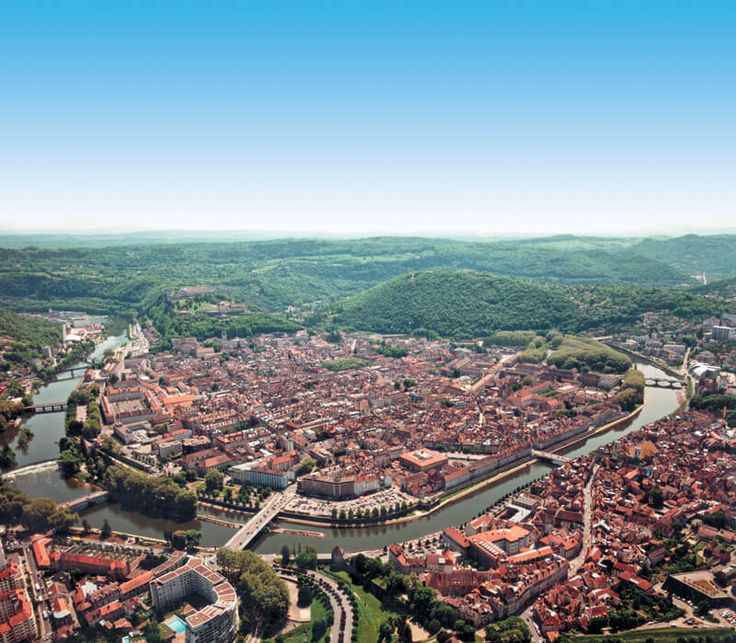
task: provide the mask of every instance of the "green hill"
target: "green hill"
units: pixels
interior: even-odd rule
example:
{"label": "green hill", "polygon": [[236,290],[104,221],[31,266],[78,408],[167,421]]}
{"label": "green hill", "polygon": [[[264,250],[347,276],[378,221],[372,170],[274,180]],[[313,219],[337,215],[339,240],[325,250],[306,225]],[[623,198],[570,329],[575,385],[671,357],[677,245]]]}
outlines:
{"label": "green hill", "polygon": [[61,339],[61,325],[42,319],[19,315],[9,310],[0,308],[0,338],[5,338],[28,345],[32,347],[55,346]]}
{"label": "green hill", "polygon": [[645,257],[651,261],[658,261],[690,274],[704,272],[722,276],[736,276],[736,235],[716,235],[700,236],[692,234],[676,238],[660,240],[654,239],[646,239],[621,252],[634,256]]}
{"label": "green hill", "polygon": [[[665,286],[687,282],[688,274],[642,253],[632,261],[631,246],[638,240],[562,236],[538,239],[491,241],[466,241],[434,238],[380,237],[361,239],[289,239],[235,242],[134,244],[133,238],[109,239],[109,244],[127,239],[132,245],[101,247],[64,247],[67,239],[59,237],[57,247],[0,247],[0,305],[16,309],[42,311],[52,307],[130,317],[160,291],[170,287],[203,284],[216,285],[228,298],[246,302],[263,311],[278,312],[286,306],[318,301],[335,301],[407,272],[432,269],[467,270],[566,284],[638,284]],[[151,240],[164,243],[159,235]],[[1,246],[9,239],[0,239]]]}
{"label": "green hill", "polygon": [[690,292],[619,285],[564,286],[470,271],[428,270],[405,274],[382,283],[348,299],[335,309],[335,322],[346,327],[388,333],[407,333],[427,331],[450,337],[473,337],[486,336],[501,330],[538,330],[557,329],[570,334],[595,328],[611,330],[633,321],[643,312],[663,310],[684,318],[695,318],[718,313],[719,303]]}
{"label": "green hill", "polygon": [[4,372],[22,366],[32,366],[33,360],[42,356],[41,349],[45,346],[55,347],[61,339],[62,335],[60,326],[46,320],[23,316],[6,309],[0,307],[0,345],[3,349],[0,359],[0,371]]}
{"label": "green hill", "polygon": [[466,271],[433,270],[408,274],[392,279],[348,300],[338,311],[336,322],[356,328],[388,333],[406,333],[427,330],[446,336],[482,336],[498,330],[565,328],[574,323],[579,314],[578,308],[563,288],[517,279]]}

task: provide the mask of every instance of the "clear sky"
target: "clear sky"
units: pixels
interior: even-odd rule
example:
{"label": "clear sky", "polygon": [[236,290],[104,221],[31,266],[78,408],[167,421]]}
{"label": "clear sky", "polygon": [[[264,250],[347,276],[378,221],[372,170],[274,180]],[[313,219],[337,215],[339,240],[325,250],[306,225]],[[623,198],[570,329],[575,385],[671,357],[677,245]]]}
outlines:
{"label": "clear sky", "polygon": [[1,0],[0,5],[0,227],[6,230],[175,228],[425,232],[673,232],[688,228],[736,226],[736,3],[732,0],[478,0],[334,0],[204,0]]}

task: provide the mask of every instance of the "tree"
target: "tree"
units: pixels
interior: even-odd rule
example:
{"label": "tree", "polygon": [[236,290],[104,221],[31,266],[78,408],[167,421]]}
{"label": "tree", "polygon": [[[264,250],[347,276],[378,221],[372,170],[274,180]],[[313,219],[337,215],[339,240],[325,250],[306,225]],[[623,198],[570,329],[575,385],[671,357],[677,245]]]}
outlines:
{"label": "tree", "polygon": [[177,530],[172,533],[172,546],[176,549],[180,550],[184,550],[187,546],[187,539],[186,532],[181,530]]}
{"label": "tree", "polygon": [[311,604],[313,599],[313,595],[311,587],[305,583],[301,583],[298,587],[298,605],[301,607],[305,607]]}
{"label": "tree", "polygon": [[79,518],[78,514],[71,512],[67,509],[58,505],[50,498],[41,497],[27,500],[22,506],[22,512],[20,518],[23,523],[30,531],[43,532],[51,528],[65,533]]}
{"label": "tree", "polygon": [[159,624],[155,620],[150,620],[144,627],[142,631],[144,636],[147,643],[158,643],[163,640],[161,633],[161,629]]}
{"label": "tree", "polygon": [[210,469],[205,476],[205,486],[208,493],[213,494],[223,488],[224,478],[224,474],[220,471],[216,469]]}
{"label": "tree", "polygon": [[195,550],[199,545],[202,537],[202,533],[198,530],[190,529],[185,532],[186,546],[186,550]]}
{"label": "tree", "polygon": [[217,551],[217,560],[223,572],[236,584],[243,599],[242,605],[247,612],[248,617],[261,624],[266,629],[283,621],[287,613],[289,600],[286,585],[278,577],[272,568],[251,551],[234,551],[222,548]]}
{"label": "tree", "polygon": [[90,533],[91,529],[91,528],[90,524],[86,518],[82,520],[82,524],[83,532],[86,535]]}
{"label": "tree", "polygon": [[390,620],[384,620],[381,624],[379,630],[379,643],[383,641],[391,642],[394,630],[394,626]]}
{"label": "tree", "polygon": [[317,620],[312,624],[311,633],[312,637],[312,641],[319,641],[324,635],[327,629],[327,626],[324,620]]}
{"label": "tree", "polygon": [[653,487],[650,491],[648,495],[648,504],[652,507],[656,509],[662,508],[663,504],[663,494],[662,490],[658,487]]}
{"label": "tree", "polygon": [[61,452],[58,461],[63,477],[71,477],[79,471],[81,467],[82,458],[77,453],[75,449],[71,448]]}
{"label": "tree", "polygon": [[297,470],[297,475],[305,475],[309,473],[315,468],[316,462],[311,456],[306,456],[301,462]]}
{"label": "tree", "polygon": [[112,534],[112,529],[107,519],[105,519],[102,527],[100,533],[100,538],[105,539],[109,538]]}
{"label": "tree", "polygon": [[281,550],[281,561],[283,566],[288,566],[290,562],[290,551],[288,545],[284,544]]}
{"label": "tree", "polygon": [[316,568],[317,560],[317,553],[315,548],[311,546],[307,546],[306,548],[298,553],[295,561],[298,568],[303,570]]}

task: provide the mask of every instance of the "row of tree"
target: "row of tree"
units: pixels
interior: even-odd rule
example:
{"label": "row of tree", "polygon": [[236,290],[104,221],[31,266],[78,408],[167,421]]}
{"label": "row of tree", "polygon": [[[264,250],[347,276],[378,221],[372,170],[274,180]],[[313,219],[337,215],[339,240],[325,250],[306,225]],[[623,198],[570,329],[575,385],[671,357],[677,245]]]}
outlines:
{"label": "row of tree", "polygon": [[243,615],[247,622],[246,628],[250,631],[272,631],[283,623],[288,612],[289,598],[287,587],[271,567],[252,551],[235,551],[225,548],[217,550],[216,558],[221,570],[235,585],[242,599]]}

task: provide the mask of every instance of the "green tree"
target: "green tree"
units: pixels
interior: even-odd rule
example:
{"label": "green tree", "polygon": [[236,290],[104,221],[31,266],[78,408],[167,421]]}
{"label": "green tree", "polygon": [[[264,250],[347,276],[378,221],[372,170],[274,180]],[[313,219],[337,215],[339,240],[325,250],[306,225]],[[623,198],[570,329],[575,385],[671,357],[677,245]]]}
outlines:
{"label": "green tree", "polygon": [[220,471],[216,469],[210,469],[205,476],[205,486],[208,493],[213,494],[219,491],[223,488],[224,478],[224,474]]}
{"label": "green tree", "polygon": [[186,541],[186,550],[195,550],[199,545],[201,541],[202,536],[202,532],[198,530],[191,529],[186,531],[185,535]]}
{"label": "green tree", "polygon": [[282,565],[287,566],[289,565],[291,557],[290,552],[288,545],[284,544],[281,550],[281,561]]}
{"label": "green tree", "polygon": [[297,553],[295,561],[296,565],[302,570],[311,569],[315,569],[317,564],[317,553],[315,548],[311,546],[308,546],[301,551]]}

